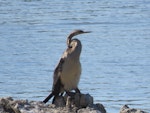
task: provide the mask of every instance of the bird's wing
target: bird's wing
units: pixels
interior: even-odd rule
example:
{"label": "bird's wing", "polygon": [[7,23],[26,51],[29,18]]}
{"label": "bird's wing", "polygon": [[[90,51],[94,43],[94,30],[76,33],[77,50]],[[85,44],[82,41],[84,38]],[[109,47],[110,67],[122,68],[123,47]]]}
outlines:
{"label": "bird's wing", "polygon": [[60,78],[63,68],[64,63],[67,57],[68,57],[68,53],[67,50],[68,52],[68,48],[63,54],[58,64],[55,69],[53,77],[53,88],[52,88],[54,93],[60,93],[61,87],[63,87],[63,83],[62,85]]}
{"label": "bird's wing", "polygon": [[60,75],[62,70],[62,67],[64,60],[65,59],[61,58],[56,68],[55,69],[53,77],[53,81],[52,92],[50,95],[49,93],[49,97],[48,95],[44,101],[43,100],[44,103],[48,102],[48,100],[53,96],[55,96],[59,95],[61,87]]}
{"label": "bird's wing", "polygon": [[58,64],[55,69],[53,78],[54,82],[53,80],[53,85],[55,85],[60,77],[61,74],[64,61],[64,58],[61,58]]}

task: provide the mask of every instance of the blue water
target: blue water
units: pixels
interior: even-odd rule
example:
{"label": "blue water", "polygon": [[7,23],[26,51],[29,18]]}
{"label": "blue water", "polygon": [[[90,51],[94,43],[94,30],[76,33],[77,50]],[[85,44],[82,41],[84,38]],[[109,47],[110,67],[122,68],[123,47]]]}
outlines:
{"label": "blue water", "polygon": [[82,70],[82,74],[79,86],[82,93],[89,93],[94,97],[94,101],[102,103],[105,107],[108,113],[118,113],[122,105],[127,104],[133,108],[140,108],[148,112],[150,111],[150,0],[99,0],[101,1],[93,0],[83,0],[85,1],[78,0],[74,1],[62,0],[12,0],[0,0],[0,97],[11,96],[17,99],[42,100],[47,96],[52,86],[52,77],[54,69],[59,59],[66,47],[66,38],[71,31],[75,29],[80,29],[92,31],[92,33],[75,37],[81,40],[83,47],[81,56]]}

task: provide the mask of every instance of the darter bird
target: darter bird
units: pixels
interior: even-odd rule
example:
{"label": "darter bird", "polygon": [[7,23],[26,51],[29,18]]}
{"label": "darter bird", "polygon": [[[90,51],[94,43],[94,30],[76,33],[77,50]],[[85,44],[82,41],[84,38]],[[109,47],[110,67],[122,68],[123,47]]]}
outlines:
{"label": "darter bird", "polygon": [[81,44],[80,40],[76,39],[73,39],[74,36],[85,33],[90,33],[90,31],[76,30],[75,29],[67,38],[67,48],[63,54],[58,64],[55,69],[53,76],[53,82],[52,91],[43,102],[45,103],[49,101],[48,100],[54,96],[54,98],[52,103],[54,102],[55,98],[61,94],[62,95],[65,91],[68,95],[71,90],[75,90],[76,93],[80,93],[80,90],[78,89],[78,85],[81,73],[80,52],[81,53],[82,48],[82,44]]}

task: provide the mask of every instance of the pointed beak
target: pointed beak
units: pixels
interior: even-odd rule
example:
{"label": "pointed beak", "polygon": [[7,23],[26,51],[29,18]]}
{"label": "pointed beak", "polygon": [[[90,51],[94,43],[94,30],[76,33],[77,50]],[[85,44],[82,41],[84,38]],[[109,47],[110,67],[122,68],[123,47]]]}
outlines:
{"label": "pointed beak", "polygon": [[82,33],[91,33],[91,31],[85,31]]}

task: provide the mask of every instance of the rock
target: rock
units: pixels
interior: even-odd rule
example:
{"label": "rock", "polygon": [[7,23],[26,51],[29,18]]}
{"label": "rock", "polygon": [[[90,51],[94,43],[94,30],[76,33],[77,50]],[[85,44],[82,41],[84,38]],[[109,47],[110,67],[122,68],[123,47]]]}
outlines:
{"label": "rock", "polygon": [[65,107],[66,104],[63,96],[59,96],[55,99],[54,104],[58,107]]}
{"label": "rock", "polygon": [[98,110],[102,112],[100,113],[106,113],[105,107],[101,104],[99,103],[95,104],[93,104],[93,107]]}
{"label": "rock", "polygon": [[73,96],[68,96],[67,93],[64,97],[65,101],[67,106],[71,106],[69,107],[74,106],[80,108],[86,108],[88,106],[93,104],[93,97],[88,94],[82,94],[72,93],[71,95]]}
{"label": "rock", "polygon": [[125,105],[121,108],[120,113],[148,113],[139,109],[129,108],[128,105]]}
{"label": "rock", "polygon": [[79,113],[103,113],[97,110],[92,110],[91,112],[91,110],[87,108],[85,109],[81,109],[76,112]]}
{"label": "rock", "polygon": [[[0,113],[106,113],[106,111],[103,105],[99,103],[95,104],[93,102],[93,97],[88,94],[78,94],[72,93],[72,96],[68,96],[67,94],[64,96],[60,96],[55,99],[54,104],[45,104],[42,102],[37,101],[19,100],[13,100],[13,98],[12,97],[0,98]],[[139,109],[130,108],[126,105],[125,105],[120,109],[120,113],[148,113]]]}
{"label": "rock", "polygon": [[80,101],[80,106],[82,107],[86,107],[90,105],[93,105],[93,97],[88,94],[84,95],[86,94],[81,94]]}
{"label": "rock", "polygon": [[13,103],[13,99],[10,97],[6,97],[8,98],[0,98],[0,112],[3,113],[7,113],[5,112],[12,113],[21,113],[17,107],[13,105],[12,101]]}
{"label": "rock", "polygon": [[[19,100],[13,100],[13,98],[12,97],[0,98],[0,113],[106,113],[106,111],[103,105],[99,103],[95,104],[93,102],[93,97],[88,94],[78,94],[72,93],[72,96],[68,96],[67,94],[64,96],[60,96],[55,99],[54,104],[45,104],[42,102],[37,101]],[[120,113],[148,113],[139,109],[130,108],[126,105],[125,105],[120,109]]]}
{"label": "rock", "polygon": [[55,99],[54,104],[46,104],[42,102],[37,101],[19,100],[14,100],[10,97],[6,98],[0,98],[0,113],[106,113],[106,111],[102,104],[93,104],[93,97],[88,94],[78,94],[72,93],[72,96],[64,95],[66,96],[60,96]]}
{"label": "rock", "polygon": [[85,108],[79,109],[77,113],[106,113],[106,111],[103,105],[101,104],[93,104],[90,106]]}

